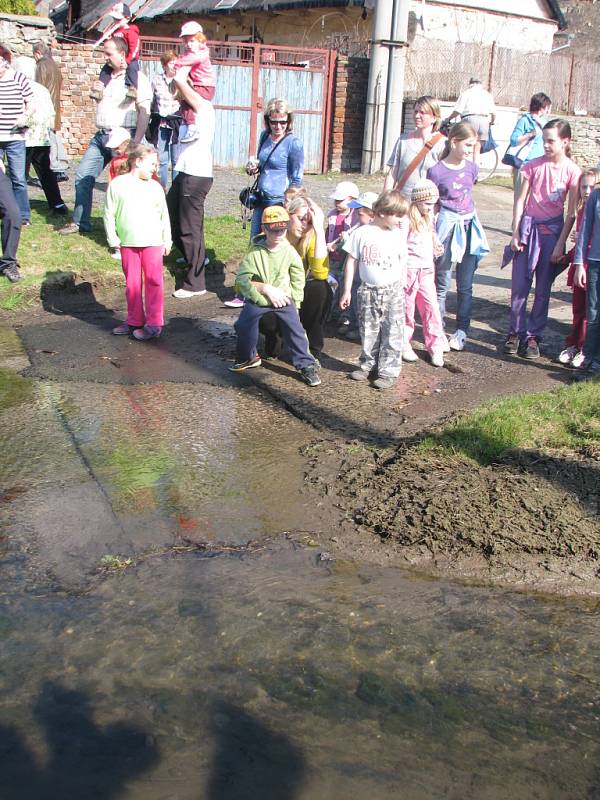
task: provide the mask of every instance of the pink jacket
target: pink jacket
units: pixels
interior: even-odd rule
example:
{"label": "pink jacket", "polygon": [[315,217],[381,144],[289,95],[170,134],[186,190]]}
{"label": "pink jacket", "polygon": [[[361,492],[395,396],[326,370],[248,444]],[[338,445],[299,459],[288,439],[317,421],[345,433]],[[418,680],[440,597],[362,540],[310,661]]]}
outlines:
{"label": "pink jacket", "polygon": [[211,87],[216,86],[216,81],[210,58],[209,49],[206,44],[202,44],[200,52],[187,52],[177,58],[175,69],[183,67],[191,67],[189,78],[194,88],[201,86]]}

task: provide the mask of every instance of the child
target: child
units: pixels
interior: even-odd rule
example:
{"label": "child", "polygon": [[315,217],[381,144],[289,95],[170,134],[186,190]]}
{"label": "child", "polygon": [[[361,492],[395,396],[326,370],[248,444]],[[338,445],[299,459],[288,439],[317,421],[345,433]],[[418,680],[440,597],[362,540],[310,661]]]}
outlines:
{"label": "child", "polygon": [[283,197],[283,207],[288,209],[291,202],[295,199],[300,197],[303,198],[307,198],[308,197],[306,188],[301,185],[289,186],[285,191]]}
{"label": "child", "polygon": [[299,318],[298,310],[304,297],[305,273],[301,258],[286,238],[289,221],[289,214],[282,206],[269,206],[263,211],[262,218],[264,236],[255,237],[248,253],[242,261],[236,279],[236,291],[246,299],[235,327],[237,338],[237,362],[229,368],[234,373],[261,366],[261,359],[257,352],[258,328],[261,317],[271,312],[275,313],[279,319],[282,335],[294,366],[298,370],[305,383],[313,387],[321,384],[316,361],[309,351],[308,340]]}
{"label": "child", "polygon": [[[151,179],[157,168],[157,154],[153,147],[138,144],[131,151],[128,158],[129,172],[125,175],[117,176],[110,184],[107,191],[104,213],[104,222],[109,248],[121,247],[122,265],[126,281],[127,321],[112,329],[114,335],[128,335],[133,331],[134,338],[142,341],[159,337],[164,323],[163,312],[163,257],[171,250],[171,233],[165,195],[160,183]],[[142,282],[144,286],[144,302],[142,298]]]}
{"label": "child", "polygon": [[[360,336],[358,328],[357,303],[357,294],[360,278],[355,270],[350,305],[341,316],[338,334],[352,340],[359,340]],[[368,191],[359,194],[358,198],[349,202],[348,207],[355,210],[357,223],[344,234],[343,238],[347,238],[350,234],[360,226],[369,224],[373,221],[374,215],[372,208],[378,197],[377,193]],[[337,289],[337,280],[330,275],[330,281],[334,290]]]}
{"label": "child", "polygon": [[112,150],[114,155],[109,164],[109,175],[108,180],[109,184],[116,177],[129,171],[128,163],[128,150],[131,143],[131,134],[127,129],[120,127],[116,127],[111,130],[106,141],[106,148]]}
{"label": "child", "polygon": [[[191,67],[188,77],[189,81],[195,92],[208,101],[213,101],[216,90],[216,83],[209,52],[202,26],[194,21],[189,21],[182,26],[179,38],[183,40],[185,47],[185,53],[176,60],[175,70],[185,67]],[[181,102],[181,114],[187,127],[180,139],[181,144],[194,141],[199,138],[200,133],[196,125],[196,112],[186,101]]]}
{"label": "child", "polygon": [[[565,341],[566,348],[557,356],[559,363],[576,368],[583,367],[585,359],[583,349],[586,333],[586,293],[585,288],[574,284],[575,265],[573,259],[576,250],[575,246],[565,257],[565,261],[570,264],[567,280],[567,285],[573,288],[572,306],[573,316],[572,329]],[[577,215],[575,232],[572,236],[576,242],[582,226],[582,220],[587,201],[600,179],[600,172],[596,169],[588,169],[582,173],[579,184],[579,204]],[[587,260],[584,256],[583,266],[585,271]]]}
{"label": "child", "polygon": [[[544,156],[534,159],[520,168],[521,188],[513,210],[513,234],[510,245],[514,254],[512,272],[510,330],[504,345],[504,352],[511,354],[517,353],[525,358],[536,359],[540,356],[539,343],[547,321],[550,295],[555,273],[555,265],[564,256],[566,240],[574,223],[581,169],[568,157],[571,132],[569,124],[563,120],[553,119],[543,127]],[[527,300],[535,273],[535,295],[530,315],[527,320]],[[567,218],[563,219],[565,202],[567,206]]]}
{"label": "child", "polygon": [[478,140],[475,130],[468,123],[457,123],[451,127],[441,160],[428,170],[427,178],[435,184],[440,196],[436,230],[437,237],[443,248],[443,254],[436,260],[435,271],[437,293],[440,315],[443,322],[446,311],[446,296],[451,283],[452,269],[456,268],[457,309],[456,316],[456,328],[448,343],[452,350],[463,351],[469,330],[472,306],[472,291],[474,274],[480,260],[489,250],[486,237],[476,212],[472,192],[478,173],[478,168],[472,161],[473,150]]}
{"label": "child", "polygon": [[407,223],[408,203],[398,191],[391,191],[382,193],[373,206],[374,218],[372,224],[362,226],[353,232],[343,247],[348,254],[345,267],[343,290],[340,301],[340,309],[346,309],[350,304],[353,279],[357,263],[360,279],[358,294],[358,312],[362,351],[359,359],[360,368],[349,374],[353,380],[365,381],[374,373],[373,387],[383,390],[393,387],[401,370],[402,362],[404,315],[404,288],[407,252]]}
{"label": "child", "polygon": [[346,233],[357,224],[358,218],[355,210],[349,207],[349,203],[354,199],[358,198],[359,194],[358,187],[351,181],[341,181],[329,198],[334,200],[335,207],[328,212],[327,219],[326,239],[329,258],[330,270],[334,278],[341,283],[345,254],[342,249]]}
{"label": "child", "polygon": [[[131,18],[131,11],[126,3],[116,3],[108,13],[116,22],[109,35],[114,38],[122,38],[127,42],[128,52],[126,57],[127,65],[125,76],[125,84],[128,88],[127,96],[131,98],[137,98],[140,46],[140,32],[138,26],[129,22]],[[106,64],[100,72],[99,80],[106,88],[111,78],[112,68]],[[93,94],[96,100],[101,98]]]}
{"label": "child", "polygon": [[587,308],[586,319],[587,327],[583,349],[585,360],[575,372],[574,379],[578,381],[588,381],[600,378],[600,188],[594,188],[585,206],[581,228],[577,241],[573,262],[574,266],[573,285],[586,293],[586,302]]}
{"label": "child", "polygon": [[405,290],[405,320],[403,361],[414,362],[419,359],[410,344],[415,326],[414,312],[416,304],[420,314],[426,348],[430,354],[432,366],[443,367],[444,363],[443,357],[446,341],[436,295],[434,258],[435,250],[433,222],[434,208],[439,199],[439,193],[435,184],[429,180],[423,179],[415,184],[412,190],[409,217],[407,276]]}

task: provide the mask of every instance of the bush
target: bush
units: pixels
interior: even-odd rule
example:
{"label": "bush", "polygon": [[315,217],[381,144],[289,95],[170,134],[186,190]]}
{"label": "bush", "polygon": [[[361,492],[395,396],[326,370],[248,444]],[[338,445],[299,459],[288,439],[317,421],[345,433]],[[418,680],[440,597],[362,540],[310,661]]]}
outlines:
{"label": "bush", "polygon": [[0,13],[20,14],[24,15],[37,16],[37,10],[32,0],[0,0]]}

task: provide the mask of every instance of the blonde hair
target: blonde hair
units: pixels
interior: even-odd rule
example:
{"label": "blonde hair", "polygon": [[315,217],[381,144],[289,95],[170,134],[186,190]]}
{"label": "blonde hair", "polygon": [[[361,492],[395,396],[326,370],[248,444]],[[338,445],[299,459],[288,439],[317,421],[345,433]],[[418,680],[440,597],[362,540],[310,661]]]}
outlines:
{"label": "blonde hair", "polygon": [[374,214],[382,216],[391,215],[406,216],[409,211],[409,205],[405,197],[399,192],[395,190],[382,192],[373,205],[372,209]]}
{"label": "blonde hair", "polygon": [[452,125],[448,133],[447,141],[439,160],[445,159],[450,154],[451,144],[452,140],[464,141],[470,138],[477,138],[477,134],[474,128],[469,123],[459,122]]}
{"label": "blonde hair", "polygon": [[290,186],[285,190],[284,195],[284,202],[291,204],[294,199],[298,198],[307,198],[307,189],[303,186]]}
{"label": "blonde hair", "polygon": [[285,99],[278,98],[274,98],[269,100],[265,108],[264,115],[264,125],[267,130],[269,130],[269,118],[271,113],[286,114],[288,118],[286,128],[286,133],[292,132],[293,126],[293,113],[288,103]]}
{"label": "blonde hair", "polygon": [[417,233],[426,230],[433,231],[433,227],[431,215],[424,216],[418,206],[421,201],[411,202],[408,214],[409,218],[409,228],[411,233]]}
{"label": "blonde hair", "polygon": [[581,172],[578,187],[579,191],[578,194],[578,198],[577,211],[581,210],[585,204],[581,196],[581,192],[580,192],[583,179],[586,177],[590,177],[594,179],[594,188],[599,187],[600,183],[600,169],[596,168],[589,168]]}
{"label": "blonde hair", "polygon": [[418,108],[426,111],[434,116],[434,122],[432,128],[434,132],[438,131],[441,124],[441,110],[437,101],[431,96],[425,96],[418,97],[413,106],[413,111],[416,111]]}
{"label": "blonde hair", "polygon": [[202,43],[206,43],[207,39],[206,35],[202,32],[200,31],[193,35],[194,39]]}
{"label": "blonde hair", "polygon": [[[295,196],[290,202],[287,208],[288,213],[290,216],[298,214],[304,208],[310,212],[310,201],[306,194]],[[306,253],[310,241],[314,234],[314,224],[311,218],[310,226],[300,237],[295,247],[303,259]],[[289,227],[288,229],[288,239],[289,237]]]}

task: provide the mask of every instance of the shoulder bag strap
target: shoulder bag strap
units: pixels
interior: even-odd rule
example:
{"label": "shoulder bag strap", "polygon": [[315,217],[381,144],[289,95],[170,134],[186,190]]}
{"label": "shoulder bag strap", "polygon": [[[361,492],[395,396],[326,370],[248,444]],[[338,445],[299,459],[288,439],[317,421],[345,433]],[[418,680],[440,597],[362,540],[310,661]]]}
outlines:
{"label": "shoulder bag strap", "polygon": [[397,191],[401,191],[408,179],[421,163],[436,144],[443,138],[443,134],[438,132],[431,137],[429,141],[425,143],[421,150],[417,154],[408,166],[401,177],[397,182],[395,188]]}
{"label": "shoulder bag strap", "polygon": [[275,144],[269,153],[263,165],[262,169],[264,169],[273,155],[275,151],[278,147],[289,135],[289,133],[288,133],[280,140]]}

